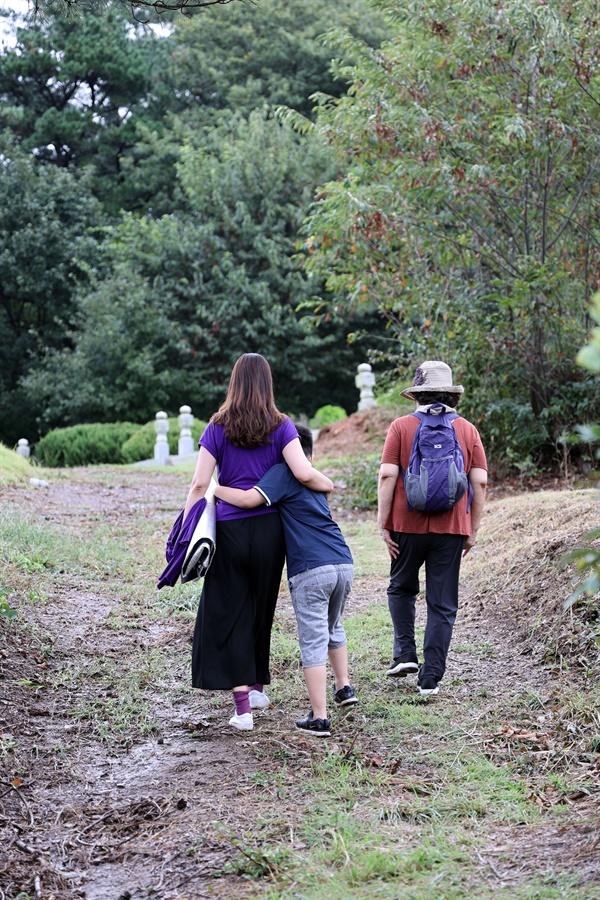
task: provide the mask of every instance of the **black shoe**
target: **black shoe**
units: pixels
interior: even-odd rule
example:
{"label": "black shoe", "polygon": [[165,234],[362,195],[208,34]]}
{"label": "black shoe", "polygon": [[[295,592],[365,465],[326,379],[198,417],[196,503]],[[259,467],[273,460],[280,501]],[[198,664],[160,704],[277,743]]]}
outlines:
{"label": "black shoe", "polygon": [[432,676],[426,676],[418,680],[418,692],[423,696],[436,695],[439,690],[437,681]]}
{"label": "black shoe", "polygon": [[352,705],[358,702],[358,698],[356,696],[354,688],[350,685],[346,685],[337,691],[334,690],[334,701],[336,705],[340,707]]}
{"label": "black shoe", "polygon": [[409,675],[417,674],[419,670],[419,665],[416,660],[406,661],[395,658],[389,669],[387,670],[386,675],[393,677],[405,677]]}
{"label": "black shoe", "polygon": [[295,721],[296,727],[312,735],[319,737],[325,737],[330,736],[330,719],[313,718],[313,713],[311,709],[306,718]]}

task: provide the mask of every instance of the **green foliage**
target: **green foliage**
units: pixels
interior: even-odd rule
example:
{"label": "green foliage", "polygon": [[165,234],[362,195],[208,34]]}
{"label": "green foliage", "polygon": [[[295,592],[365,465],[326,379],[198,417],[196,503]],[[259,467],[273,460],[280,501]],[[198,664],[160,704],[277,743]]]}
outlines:
{"label": "green foliage", "polygon": [[[131,463],[152,458],[156,439],[155,421],[151,421],[140,427],[121,447],[121,453],[124,462]],[[170,454],[174,455],[178,454],[178,442],[180,434],[180,429],[177,417],[168,418],[169,428],[167,435]],[[195,419],[191,430],[195,448],[206,426],[206,422]]]}
{"label": "green foliage", "polygon": [[573,564],[579,573],[586,576],[567,600],[564,605],[566,610],[586,596],[590,598],[596,606],[600,597],[600,549],[591,545],[600,543],[600,529],[595,529],[583,536],[583,540],[588,546],[573,550],[568,556],[566,562]]}
{"label": "green foliage", "polygon": [[600,294],[596,294],[592,300],[590,308],[590,316],[598,325],[592,328],[589,342],[579,351],[576,361],[581,366],[600,376]]}
{"label": "green foliage", "polygon": [[90,8],[82,18],[51,13],[17,30],[17,43],[0,54],[0,126],[15,131],[26,150],[33,151],[40,162],[53,164],[62,168],[91,166],[92,180],[105,205],[117,209],[128,202],[128,190],[121,173],[123,158],[132,154],[137,138],[137,124],[161,117],[163,110],[156,95],[158,85],[153,85],[152,65],[159,62],[161,45],[151,30],[135,24],[129,16],[112,8],[102,13]]}
{"label": "green foliage", "polygon": [[[576,589],[565,602],[565,608],[569,608],[583,597],[588,596],[597,607],[600,596],[600,549],[596,546],[600,540],[600,529],[596,529],[583,536],[587,546],[572,551],[566,558],[566,563],[572,563],[580,573],[586,576]],[[577,363],[600,376],[600,327],[595,327],[592,331],[589,341],[579,353],[577,357]],[[594,424],[586,426],[580,426],[580,437],[590,443],[600,442],[600,426]],[[600,326],[600,294],[596,294],[593,299],[590,313],[593,319]],[[598,459],[598,450],[595,455]]]}
{"label": "green foliage", "polygon": [[[5,253],[0,280],[0,434],[9,445],[25,434],[32,442],[51,428],[89,422],[151,419],[157,409],[174,409],[186,401],[202,416],[210,415],[223,399],[232,362],[242,351],[257,350],[268,356],[274,370],[278,402],[286,410],[309,413],[327,401],[347,405],[354,401],[353,371],[367,354],[345,337],[356,326],[343,316],[325,316],[319,330],[303,319],[302,308],[319,286],[300,271],[295,257],[299,226],[319,182],[335,176],[331,155],[323,141],[300,137],[274,120],[269,110],[282,103],[308,115],[313,91],[340,94],[346,85],[329,71],[331,53],[319,37],[331,27],[331,10],[326,0],[315,0],[308,16],[301,0],[262,0],[258,6],[234,3],[211,13],[170,19],[158,37],[116,8],[90,10],[84,18],[62,16],[54,3],[18,31],[16,46],[0,52],[0,123],[13,139],[0,176],[0,256]],[[339,0],[335,20],[373,45],[384,35],[384,20],[362,0]],[[377,314],[363,316],[367,329],[380,326]],[[9,272],[14,294],[2,282]],[[104,240],[104,257],[96,251]]]}
{"label": "green foliage", "polygon": [[[176,85],[196,101],[196,120],[214,121],[220,111],[250,113],[266,104],[273,106],[284,104],[306,115],[311,114],[310,96],[318,90],[336,96],[345,88],[330,70],[331,53],[320,37],[331,28],[331,6],[328,0],[311,0],[310,14],[302,0],[287,0],[286,4],[273,0],[262,0],[256,6],[234,3],[210,17],[203,14],[174,20],[173,53],[169,74]],[[335,5],[336,24],[376,46],[384,38],[386,29],[385,19],[370,4],[353,0],[342,0]]]}
{"label": "green foliage", "polygon": [[[78,297],[78,327],[69,333],[70,347],[48,352],[43,363],[22,384],[45,429],[81,421],[151,419],[158,409],[176,409],[184,401],[201,417],[208,417],[223,402],[233,362],[244,352],[263,352],[273,368],[277,400],[281,408],[297,413],[331,401],[353,399],[357,349],[341,346],[342,325],[318,331],[305,323],[295,308],[309,297],[312,285],[293,260],[297,230],[319,174],[329,171],[329,155],[320,144],[300,139],[265,112],[230,119],[227,125],[183,149],[178,174],[190,209],[159,218],[128,216],[108,230],[103,265]],[[348,373],[346,382],[338,376],[344,362]]]}
{"label": "green foliage", "polygon": [[343,502],[345,506],[358,509],[373,509],[377,507],[377,494],[380,459],[379,455],[370,454],[363,457],[352,459],[343,470],[344,487]]}
{"label": "green foliage", "polygon": [[55,467],[118,463],[123,463],[122,447],[126,440],[139,429],[139,426],[128,422],[102,424],[98,423],[54,429],[37,442],[35,449],[37,458],[46,466]]}
{"label": "green foliage", "polygon": [[[141,426],[129,422],[85,424],[54,429],[38,441],[35,448],[37,458],[46,466],[53,467],[105,464],[133,463],[142,460],[152,459],[156,440],[155,419]],[[175,456],[178,451],[178,443],[180,432],[178,417],[168,418],[169,428],[167,435],[170,453]],[[195,447],[207,424],[195,418],[191,430]]]}
{"label": "green foliage", "polygon": [[594,53],[600,27],[592,0],[552,7],[529,0],[510,0],[501,10],[480,0],[468,0],[450,13],[442,1],[376,2],[389,16],[389,38],[378,52],[340,31],[331,36],[336,51],[356,61],[352,67],[337,64],[340,76],[353,78],[348,95],[335,103],[321,96],[316,127],[336,150],[345,175],[324,185],[307,223],[304,249],[308,271],[325,277],[331,296],[314,300],[315,311],[376,307],[386,319],[392,343],[388,362],[404,379],[423,358],[445,358],[466,388],[464,411],[477,421],[485,439],[494,414],[488,404],[510,401],[530,407],[537,437],[521,432],[529,447],[514,444],[515,458],[547,461],[562,454],[561,439],[578,420],[561,395],[562,385],[578,392],[588,410],[599,408],[598,389],[573,364],[586,327],[585,300],[600,280],[595,234],[600,222],[600,189],[594,161],[600,151],[600,108],[594,99],[600,86]]}
{"label": "green foliage", "polygon": [[[87,290],[78,297],[78,328],[69,332],[71,346],[47,352],[43,363],[22,380],[22,387],[31,405],[39,411],[39,424],[43,430],[84,421],[150,419],[159,409],[178,408],[188,397],[184,376],[178,364],[177,347],[179,332],[160,305],[160,289],[149,286],[135,266],[135,249],[131,249],[131,261],[110,258],[118,250],[112,245],[106,248],[105,270],[93,274]],[[118,253],[126,254],[125,246],[119,246]],[[123,238],[127,240],[127,231],[124,227]]]}
{"label": "green foliage", "polygon": [[18,614],[17,610],[12,608],[7,597],[0,595],[0,616],[7,619],[11,619],[15,618]]}
{"label": "green foliage", "polygon": [[98,256],[98,238],[91,233],[91,228],[102,223],[101,207],[93,198],[88,177],[76,175],[68,171],[38,165],[31,155],[25,155],[12,140],[0,134],[0,312],[0,432],[9,446],[24,436],[33,440],[37,431],[33,412],[23,392],[21,379],[34,369],[41,356],[64,345],[65,333],[74,322],[73,298],[78,281],[86,279],[85,269],[94,264]]}
{"label": "green foliage", "polygon": [[330,424],[340,421],[347,418],[347,413],[342,407],[330,404],[319,407],[311,421],[311,428],[318,429]]}

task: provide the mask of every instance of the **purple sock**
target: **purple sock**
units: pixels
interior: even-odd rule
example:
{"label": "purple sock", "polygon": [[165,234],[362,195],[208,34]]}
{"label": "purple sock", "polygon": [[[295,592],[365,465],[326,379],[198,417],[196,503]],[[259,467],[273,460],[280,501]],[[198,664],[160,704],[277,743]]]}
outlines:
{"label": "purple sock", "polygon": [[264,692],[264,685],[260,683],[255,683],[249,687],[249,691],[256,691],[260,693]]}
{"label": "purple sock", "polygon": [[249,690],[243,690],[239,691],[232,691],[236,709],[236,713],[238,716],[247,713],[251,713],[251,709],[249,699]]}

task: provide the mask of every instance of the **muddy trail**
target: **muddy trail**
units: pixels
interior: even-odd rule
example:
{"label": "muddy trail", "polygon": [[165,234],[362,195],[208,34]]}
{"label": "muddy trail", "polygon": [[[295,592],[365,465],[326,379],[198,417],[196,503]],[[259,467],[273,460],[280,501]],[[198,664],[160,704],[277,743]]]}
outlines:
{"label": "muddy trail", "polygon": [[[198,588],[156,592],[153,587],[166,534],[186,495],[186,480],[178,471],[77,470],[46,487],[14,486],[4,490],[3,503],[40,527],[60,528],[62,559],[69,559],[69,542],[77,543],[79,565],[11,561],[18,568],[19,619],[0,622],[0,898],[35,897],[121,900],[269,896],[328,896],[328,889],[297,894],[281,860],[281,847],[297,861],[312,852],[304,823],[314,801],[315,766],[353,767],[350,815],[365,823],[377,807],[378,844],[399,840],[414,848],[425,820],[424,801],[441,795],[447,786],[435,757],[451,742],[458,755],[481,754],[502,773],[510,765],[537,817],[487,821],[485,809],[473,816],[478,845],[472,849],[468,881],[455,893],[439,892],[439,897],[486,896],[519,889],[540,871],[572,879],[574,897],[600,897],[600,737],[600,720],[594,707],[578,711],[560,700],[566,690],[581,698],[598,677],[597,658],[591,659],[590,626],[583,620],[568,638],[588,647],[587,666],[572,667],[542,653],[528,610],[516,615],[509,580],[493,602],[467,571],[443,692],[427,704],[427,721],[399,741],[392,731],[372,724],[392,708],[417,709],[414,682],[385,680],[390,631],[367,653],[360,644],[351,647],[351,664],[358,691],[369,702],[334,720],[334,735],[325,747],[295,731],[292,723],[307,710],[294,643],[294,624],[286,588],[282,587],[276,622],[279,649],[273,666],[272,707],[256,714],[254,730],[246,735],[229,729],[230,696],[192,690],[189,685],[189,654]],[[385,622],[386,559],[381,549],[380,564],[360,566],[347,615],[360,630],[378,615]],[[342,529],[353,527],[355,557],[367,552],[371,514],[335,509]],[[119,545],[119,566],[107,552],[98,563],[97,536]],[[360,787],[364,773],[386,780],[379,798]],[[371,896],[365,879],[359,887],[330,896]],[[499,516],[498,500],[489,503],[482,531]],[[399,890],[395,897],[436,896]],[[424,603],[418,603],[418,625],[424,625]],[[445,732],[434,725],[441,715],[449,725]]]}

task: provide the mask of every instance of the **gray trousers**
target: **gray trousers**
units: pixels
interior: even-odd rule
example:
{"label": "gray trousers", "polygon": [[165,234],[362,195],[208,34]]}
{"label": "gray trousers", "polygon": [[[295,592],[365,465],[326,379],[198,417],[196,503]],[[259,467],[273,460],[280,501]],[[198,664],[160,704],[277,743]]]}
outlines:
{"label": "gray trousers", "polygon": [[394,629],[394,659],[406,662],[419,662],[415,641],[415,603],[419,588],[419,569],[425,564],[427,615],[424,643],[424,658],[419,677],[432,677],[439,682],[443,677],[446,666],[446,660],[458,607],[458,588],[460,565],[466,536],[447,534],[416,534],[391,532],[391,536],[399,546],[399,556],[391,561],[388,604]]}
{"label": "gray trousers", "polygon": [[303,668],[325,665],[329,649],[338,649],[346,644],[346,635],[340,619],[352,586],[354,571],[353,564],[334,564],[318,567],[293,576],[288,580],[292,602],[296,615]]}

